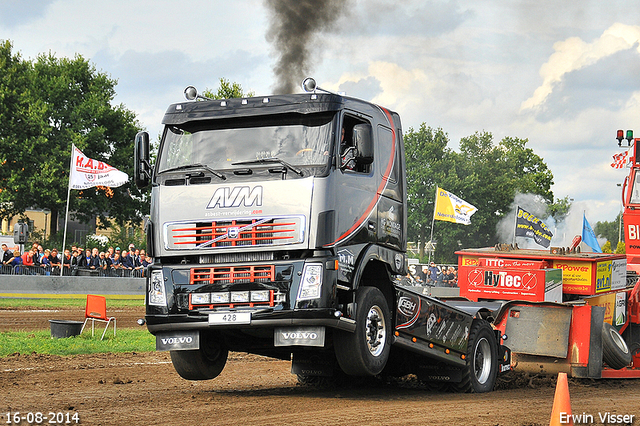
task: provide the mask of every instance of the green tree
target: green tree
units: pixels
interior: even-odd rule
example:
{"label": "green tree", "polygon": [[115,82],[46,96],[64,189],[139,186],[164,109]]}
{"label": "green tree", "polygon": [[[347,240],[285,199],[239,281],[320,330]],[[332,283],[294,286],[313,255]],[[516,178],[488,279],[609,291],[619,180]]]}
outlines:
{"label": "green tree", "polygon": [[[29,126],[15,125],[10,132],[0,133],[0,150],[4,164],[0,173],[0,216],[7,217],[22,213],[30,207],[51,209],[51,233],[56,233],[59,214],[64,214],[67,195],[72,143],[91,158],[103,161],[131,175],[134,169],[131,159],[134,138],[140,127],[133,113],[121,105],[113,106],[116,81],[98,70],[80,55],[73,58],[57,58],[51,54],[42,54],[34,61],[21,61],[14,55],[14,68],[19,68],[27,80],[19,79],[15,86],[0,86],[0,97],[17,89],[27,104],[17,109],[10,121],[17,123],[27,122]],[[149,208],[144,198],[130,182],[119,188],[93,188],[82,191],[71,191],[70,210],[84,222],[97,216],[104,227],[112,223],[108,218],[115,218],[118,223],[140,220]],[[6,59],[9,45],[5,42],[2,51]]]}
{"label": "green tree", "polygon": [[203,92],[204,96],[210,99],[223,99],[240,98],[251,97],[255,96],[255,92],[251,91],[245,93],[242,88],[241,84],[234,82],[232,83],[228,80],[224,78],[219,78],[220,85],[216,92],[207,88]]}
{"label": "green tree", "polygon": [[611,241],[607,240],[603,245],[601,249],[603,253],[611,253],[612,251],[612,246]]}
{"label": "green tree", "polygon": [[451,152],[447,146],[449,141],[447,134],[441,129],[432,129],[423,122],[416,132],[411,127],[404,136],[405,148],[408,207],[408,233],[409,239],[418,242],[420,246],[420,258],[424,258],[424,246],[429,240],[434,206],[436,185],[447,189],[452,182],[447,179],[449,169],[453,160]]}
{"label": "green tree", "polygon": [[567,196],[557,199],[552,203],[549,204],[548,207],[550,214],[554,219],[556,223],[561,222],[565,219],[568,214],[572,204],[571,202],[572,200]]}
{"label": "green tree", "polygon": [[[599,221],[595,223],[594,229],[594,233],[598,236],[603,237],[610,241],[612,247],[618,245],[621,228],[621,222],[620,222],[622,213],[619,213],[614,221]],[[624,241],[624,237],[622,234],[622,241]]]}
{"label": "green tree", "polygon": [[625,254],[626,252],[626,250],[624,242],[620,241],[617,244],[615,252],[617,254]]}
{"label": "green tree", "polygon": [[553,182],[553,175],[542,159],[526,146],[528,140],[508,137],[496,145],[490,132],[478,132],[460,141],[460,153],[448,149],[446,134],[440,129],[436,132],[422,124],[419,131],[409,130],[405,136],[407,163],[409,231],[410,240],[426,241],[431,231],[435,185],[455,194],[478,208],[468,226],[447,222],[436,221],[434,225],[434,238],[438,240],[435,259],[442,262],[455,262],[454,252],[461,248],[491,246],[498,242],[496,238],[496,227],[501,218],[509,212],[516,192],[537,194],[543,203],[553,202],[553,195],[550,188]]}

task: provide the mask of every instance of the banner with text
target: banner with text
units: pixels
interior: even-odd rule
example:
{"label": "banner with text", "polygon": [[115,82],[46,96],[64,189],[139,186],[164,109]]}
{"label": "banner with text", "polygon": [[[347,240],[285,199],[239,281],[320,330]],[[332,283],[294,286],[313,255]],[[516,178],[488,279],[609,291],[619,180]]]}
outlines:
{"label": "banner with text", "polygon": [[465,201],[455,195],[437,187],[436,190],[436,197],[434,215],[434,219],[437,220],[447,221],[466,225],[470,225],[470,217],[477,211],[476,207]]}
{"label": "banner with text", "polygon": [[534,239],[537,244],[547,248],[549,247],[553,235],[545,223],[539,219],[518,206],[517,212],[515,235]]}
{"label": "banner with text", "polygon": [[71,189],[80,190],[96,186],[115,187],[119,187],[128,181],[128,175],[103,162],[86,157],[79,149],[74,146],[72,154],[71,172],[69,186]]}

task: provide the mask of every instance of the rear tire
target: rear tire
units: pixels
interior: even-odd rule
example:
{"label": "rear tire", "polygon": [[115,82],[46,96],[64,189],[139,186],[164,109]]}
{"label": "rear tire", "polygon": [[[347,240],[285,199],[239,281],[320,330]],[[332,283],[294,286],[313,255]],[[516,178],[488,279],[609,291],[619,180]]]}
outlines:
{"label": "rear tire", "polygon": [[610,367],[616,370],[622,369],[631,363],[632,357],[632,353],[629,349],[625,341],[615,328],[610,324],[606,322],[603,322],[602,333],[603,355],[604,362]]}
{"label": "rear tire", "polygon": [[380,374],[384,368],[389,357],[391,340],[391,320],[387,302],[381,291],[374,287],[362,287],[357,290],[356,297],[357,306],[356,319],[356,329],[354,333],[336,330],[334,334],[334,349],[339,366],[347,374],[353,376],[374,376]]}
{"label": "rear tire", "polygon": [[228,355],[228,349],[213,339],[208,339],[201,335],[200,349],[196,350],[170,351],[171,358],[174,368],[181,377],[187,380],[208,380],[217,377],[222,371],[226,363]]}
{"label": "rear tire", "polygon": [[496,383],[498,368],[498,356],[496,336],[488,322],[484,320],[475,320],[472,324],[471,330],[469,334],[468,345],[466,357],[466,365],[463,369],[462,380],[460,383],[451,383],[452,390],[460,392],[471,392],[480,393],[492,391]]}

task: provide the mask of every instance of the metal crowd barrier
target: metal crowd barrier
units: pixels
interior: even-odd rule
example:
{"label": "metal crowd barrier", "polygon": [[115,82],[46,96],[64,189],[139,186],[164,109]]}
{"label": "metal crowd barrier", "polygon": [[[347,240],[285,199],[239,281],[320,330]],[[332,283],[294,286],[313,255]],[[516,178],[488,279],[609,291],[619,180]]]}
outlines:
{"label": "metal crowd barrier", "polygon": [[[109,277],[144,278],[146,275],[146,268],[134,269],[115,268],[103,269],[95,269],[74,267],[64,266],[62,276],[81,276],[104,277]],[[0,275],[35,275],[60,276],[60,269],[58,266],[44,265],[39,266],[29,265],[18,265],[14,266],[8,265],[1,265],[0,270]]]}

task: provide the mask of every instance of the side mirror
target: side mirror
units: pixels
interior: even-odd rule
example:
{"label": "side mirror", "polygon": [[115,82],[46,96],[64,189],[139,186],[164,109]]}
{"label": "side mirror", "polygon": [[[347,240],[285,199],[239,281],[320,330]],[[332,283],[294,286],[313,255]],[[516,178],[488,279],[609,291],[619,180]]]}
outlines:
{"label": "side mirror", "polygon": [[143,188],[149,185],[151,177],[151,172],[149,148],[150,147],[149,138],[149,134],[146,132],[140,132],[135,136],[134,149],[134,179],[138,188]]}
{"label": "side mirror", "polygon": [[372,128],[370,124],[358,124],[354,126],[352,135],[354,144],[358,154],[356,160],[359,165],[367,165],[373,163],[374,154],[374,150],[372,132]]}

